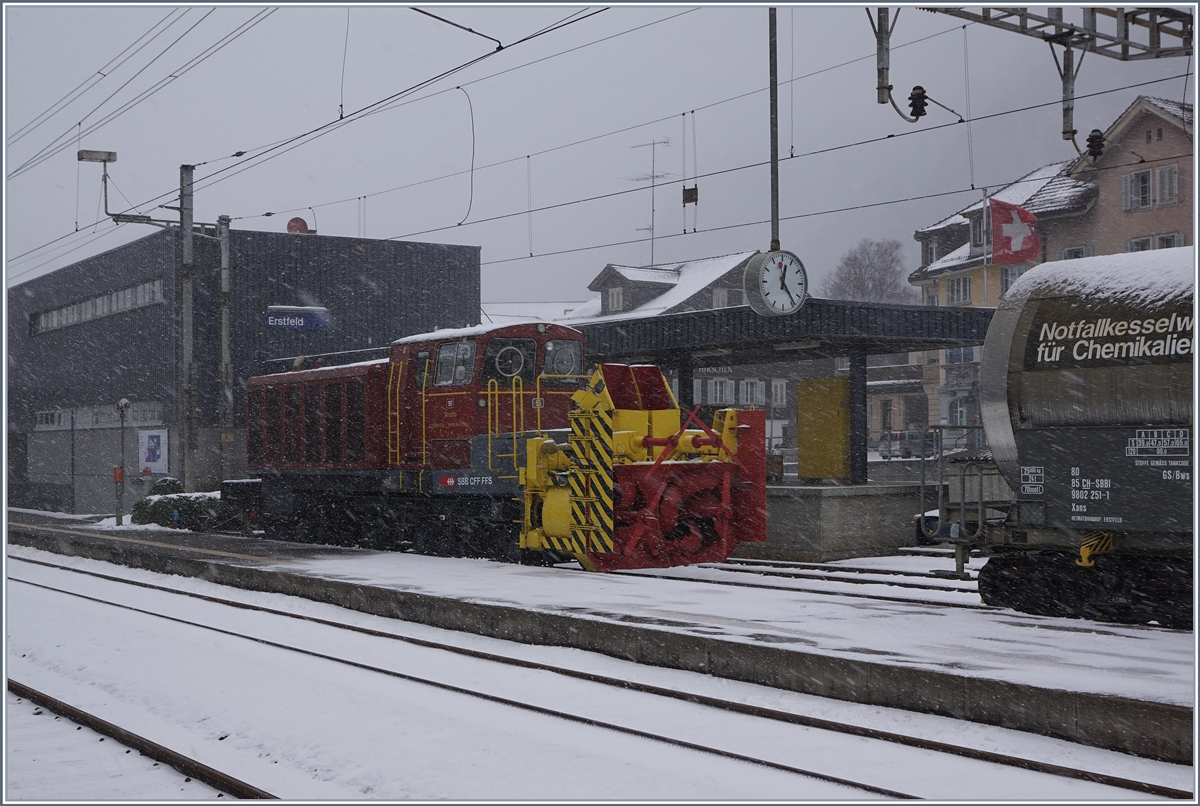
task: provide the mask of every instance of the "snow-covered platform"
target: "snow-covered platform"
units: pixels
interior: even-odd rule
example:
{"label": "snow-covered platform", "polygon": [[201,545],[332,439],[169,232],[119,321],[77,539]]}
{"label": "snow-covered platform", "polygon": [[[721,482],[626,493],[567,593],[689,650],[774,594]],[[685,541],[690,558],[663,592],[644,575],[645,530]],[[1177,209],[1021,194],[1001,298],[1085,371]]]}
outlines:
{"label": "snow-covered platform", "polygon": [[653,665],[676,668],[839,699],[943,715],[1034,732],[1179,763],[1192,763],[1195,640],[1192,633],[1031,616],[1008,611],[972,610],[791,591],[744,588],[457,559],[279,543],[253,538],[196,534],[151,527],[106,528],[83,521],[50,520],[9,513],[9,554],[31,555],[23,546],[200,578],[242,588],[295,595],[374,614],[527,643],[568,646]]}

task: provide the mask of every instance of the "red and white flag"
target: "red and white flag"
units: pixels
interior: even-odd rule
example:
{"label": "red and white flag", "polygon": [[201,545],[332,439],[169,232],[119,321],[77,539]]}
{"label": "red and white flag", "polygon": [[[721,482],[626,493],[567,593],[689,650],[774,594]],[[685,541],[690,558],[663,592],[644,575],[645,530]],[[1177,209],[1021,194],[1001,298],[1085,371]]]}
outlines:
{"label": "red and white flag", "polygon": [[992,254],[991,263],[996,264],[1011,264],[1037,259],[1041,249],[1041,242],[1032,224],[1038,220],[1035,215],[1020,207],[993,198],[989,200],[992,229]]}

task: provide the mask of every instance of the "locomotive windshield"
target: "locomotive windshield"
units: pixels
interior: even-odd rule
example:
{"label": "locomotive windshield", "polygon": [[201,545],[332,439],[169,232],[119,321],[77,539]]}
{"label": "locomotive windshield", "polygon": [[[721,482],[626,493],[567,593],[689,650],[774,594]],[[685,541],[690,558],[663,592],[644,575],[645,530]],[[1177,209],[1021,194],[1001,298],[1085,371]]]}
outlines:
{"label": "locomotive windshield", "polygon": [[[544,374],[549,375],[574,375],[582,372],[583,346],[581,342],[576,340],[556,340],[545,342],[545,353]],[[571,379],[551,379],[551,382],[568,383]]]}
{"label": "locomotive windshield", "polygon": [[495,380],[504,385],[510,384],[519,377],[524,385],[531,385],[535,378],[537,342],[533,339],[511,338],[494,338],[489,343],[484,356],[482,382]]}
{"label": "locomotive windshield", "polygon": [[465,342],[443,344],[438,349],[434,382],[434,386],[463,385],[468,384],[473,380],[475,352],[475,342]]}

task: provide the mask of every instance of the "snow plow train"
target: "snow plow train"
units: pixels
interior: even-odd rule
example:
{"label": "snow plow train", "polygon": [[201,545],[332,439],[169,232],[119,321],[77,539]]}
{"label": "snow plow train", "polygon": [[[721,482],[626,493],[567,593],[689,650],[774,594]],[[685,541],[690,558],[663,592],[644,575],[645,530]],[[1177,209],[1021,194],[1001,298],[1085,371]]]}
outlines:
{"label": "snow plow train", "polygon": [[447,330],[404,338],[386,348],[290,360],[247,382],[247,458],[253,480],[224,483],[221,496],[253,514],[257,524],[272,538],[543,564],[575,559],[588,570],[663,567],[724,560],[743,541],[765,541],[765,421],[763,411],[721,410],[711,425],[680,409],[659,367],[603,364],[585,373],[583,335],[568,327],[542,323]]}

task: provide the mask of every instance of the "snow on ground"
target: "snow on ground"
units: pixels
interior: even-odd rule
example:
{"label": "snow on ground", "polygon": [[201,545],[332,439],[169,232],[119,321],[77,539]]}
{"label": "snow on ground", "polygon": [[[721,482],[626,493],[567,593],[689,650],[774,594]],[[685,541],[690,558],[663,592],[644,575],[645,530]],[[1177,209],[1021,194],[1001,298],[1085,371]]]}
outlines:
{"label": "snow on ground", "polygon": [[147,800],[151,801],[216,799],[221,793],[176,771],[85,727],[81,727],[6,691],[5,712],[5,801],[62,800],[84,801],[109,800],[120,801]]}
{"label": "snow on ground", "polygon": [[[670,628],[740,640],[790,643],[803,651],[917,667],[1057,689],[1067,688],[1191,706],[1194,702],[1194,635],[1190,633],[1072,619],[1039,617],[1010,611],[978,611],[774,590],[753,589],[508,565],[480,560],[452,559],[406,554],[363,552],[295,559],[277,566],[280,571],[318,576],[419,593],[536,609],[604,620],[630,615],[675,623]],[[940,557],[933,562],[952,570],[954,561]]]}
{"label": "snow on ground", "polygon": [[[404,798],[577,799],[581,798],[690,799],[863,799],[863,794],[784,774],[763,775],[727,760],[707,758],[701,770],[677,748],[620,737],[599,737],[574,724],[533,715],[515,717],[494,704],[420,687],[381,682],[382,676],[239,639],[186,627],[10,582],[7,658],[10,676],[184,752],[206,754],[201,760],[287,798],[387,799]],[[835,701],[678,671],[637,665],[572,649],[521,645],[371,616],[292,597],[231,589],[191,578],[176,577],[9,546],[8,574],[49,584],[66,574],[11,559],[24,557],[405,634],[741,701],[1001,752],[1014,752],[1064,765],[1153,780],[1188,790],[1193,771],[1019,732],[938,717]],[[852,748],[865,741],[851,738],[847,750],[828,747],[828,739],[810,749],[774,742],[799,767],[821,756],[839,755],[850,779],[868,768],[898,791],[934,787],[970,800],[984,782],[946,770],[944,776],[887,765],[885,752]],[[434,588],[435,577],[455,577],[464,563],[479,571],[508,568],[526,588],[558,578],[607,580],[620,590],[651,589],[613,578],[407,555]],[[424,662],[441,678],[459,664],[386,639],[331,635],[327,631],[315,646],[338,656],[347,645],[370,646],[375,664]],[[309,627],[239,610],[229,624],[294,644]],[[529,671],[509,669],[488,679],[507,677],[550,697],[560,685]],[[25,778],[22,791],[30,798],[61,798],[54,777]],[[1047,791],[1023,796],[1034,800],[1091,798],[1089,784],[1066,782],[1070,795]],[[121,600],[146,605],[159,593],[130,587]],[[187,600],[179,616],[219,606]],[[8,749],[26,741],[10,717]],[[114,584],[93,579],[82,583],[100,588]],[[107,799],[98,784],[89,800]],[[877,617],[870,609],[858,615],[866,623]],[[376,565],[391,555],[364,555]],[[710,732],[702,730],[690,738],[707,742]],[[482,585],[493,596],[499,582]]]}

